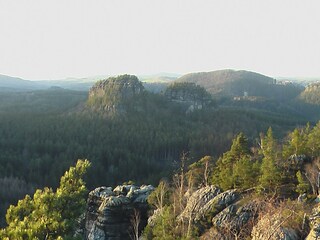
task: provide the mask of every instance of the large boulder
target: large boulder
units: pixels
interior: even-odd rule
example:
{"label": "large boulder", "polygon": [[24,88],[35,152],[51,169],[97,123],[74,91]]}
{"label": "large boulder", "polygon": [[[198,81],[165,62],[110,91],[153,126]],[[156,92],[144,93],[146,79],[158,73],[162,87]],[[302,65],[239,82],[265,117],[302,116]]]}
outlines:
{"label": "large boulder", "polygon": [[85,236],[87,240],[129,240],[133,234],[133,223],[135,216],[139,216],[139,233],[147,225],[147,213],[148,209],[147,198],[154,189],[151,185],[138,187],[133,185],[122,185],[113,189],[109,187],[100,187],[90,192],[87,203],[87,207],[85,227]]}
{"label": "large boulder", "polygon": [[189,219],[196,223],[202,219],[210,213],[216,214],[223,210],[226,207],[233,203],[239,199],[240,195],[238,191],[234,189],[223,192],[218,188],[214,186],[208,186],[200,189],[193,193],[188,200],[186,207],[178,218],[180,220],[185,221],[189,221]]}
{"label": "large boulder", "polygon": [[248,226],[253,224],[253,222],[258,216],[259,209],[261,208],[261,204],[255,201],[250,201],[247,203],[242,203],[242,201],[239,201],[235,203],[230,205],[223,210],[215,216],[213,217],[212,222],[213,226],[219,229],[223,228],[222,229],[226,228],[231,229],[238,232],[242,229],[245,228],[251,231],[252,226]]}

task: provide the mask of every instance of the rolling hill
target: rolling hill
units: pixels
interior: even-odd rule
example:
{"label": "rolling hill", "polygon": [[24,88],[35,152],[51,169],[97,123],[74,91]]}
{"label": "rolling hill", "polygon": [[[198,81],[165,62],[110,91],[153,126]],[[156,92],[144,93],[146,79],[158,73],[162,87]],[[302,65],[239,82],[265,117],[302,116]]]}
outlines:
{"label": "rolling hill", "polygon": [[177,79],[178,82],[192,82],[203,87],[215,97],[225,97],[223,96],[234,97],[247,95],[250,96],[255,96],[267,98],[274,98],[283,100],[292,99],[298,96],[303,91],[303,87],[294,84],[290,82],[283,82],[261,74],[253,72],[241,70],[242,71],[228,70],[219,70],[217,71],[193,73],[187,74]]}
{"label": "rolling hill", "polygon": [[28,90],[43,89],[44,87],[40,84],[32,81],[26,80],[20,78],[7,76],[5,75],[0,75],[0,91],[23,91]]}

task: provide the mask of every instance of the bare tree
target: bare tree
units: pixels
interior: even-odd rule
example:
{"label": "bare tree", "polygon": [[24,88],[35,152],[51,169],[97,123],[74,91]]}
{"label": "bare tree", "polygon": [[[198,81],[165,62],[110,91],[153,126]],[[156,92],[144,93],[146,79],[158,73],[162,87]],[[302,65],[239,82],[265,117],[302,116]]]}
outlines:
{"label": "bare tree", "polygon": [[140,213],[136,208],[135,210],[134,208],[133,213],[131,217],[131,220],[130,220],[132,228],[131,231],[132,231],[130,235],[131,235],[131,239],[134,240],[138,240],[139,238],[139,227],[141,219],[141,217]]}
{"label": "bare tree", "polygon": [[320,170],[319,172],[320,162],[318,158],[316,158],[310,163],[305,165],[304,169],[305,171],[305,175],[310,184],[312,188],[313,194],[318,195],[319,193],[318,188],[319,190],[319,176]]}

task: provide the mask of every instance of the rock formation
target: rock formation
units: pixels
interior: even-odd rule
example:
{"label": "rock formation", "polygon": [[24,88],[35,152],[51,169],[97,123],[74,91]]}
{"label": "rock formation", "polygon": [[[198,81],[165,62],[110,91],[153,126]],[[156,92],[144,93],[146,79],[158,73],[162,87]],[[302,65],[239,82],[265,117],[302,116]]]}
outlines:
{"label": "rock formation", "polygon": [[311,223],[311,228],[310,232],[307,237],[306,240],[316,240],[320,239],[320,208],[318,205],[317,207],[313,209],[313,213],[312,214],[309,218]]}
{"label": "rock formation", "polygon": [[126,101],[130,101],[134,97],[138,95],[144,91],[144,87],[137,77],[132,75],[123,75],[116,77],[111,77],[105,80],[98,81],[90,90],[89,93],[88,104],[91,108],[96,109],[103,110],[107,112],[121,111],[125,110],[123,106]]}
{"label": "rock formation", "polygon": [[212,103],[212,99],[210,94],[203,88],[193,83],[181,82],[176,82],[171,85],[166,89],[165,94],[165,95],[169,100],[185,104],[187,107],[186,113],[187,111],[187,113],[202,109],[206,107]]}
{"label": "rock formation", "polygon": [[179,217],[180,220],[185,221],[192,219],[193,222],[197,222],[204,218],[208,213],[213,212],[213,214],[217,214],[225,208],[237,200],[240,196],[237,190],[230,190],[223,192],[218,188],[214,186],[208,186],[203,188],[202,188],[193,193],[189,199],[185,208],[181,215]]}
{"label": "rock formation", "polygon": [[87,240],[130,240],[134,234],[134,225],[138,226],[139,232],[147,225],[147,211],[148,209],[147,198],[154,189],[151,185],[138,187],[133,185],[122,185],[113,189],[110,187],[100,187],[90,192],[87,203],[87,207],[85,227],[85,236]]}
{"label": "rock formation", "polygon": [[300,239],[297,231],[294,229],[282,226],[282,222],[283,220],[282,216],[278,215],[265,215],[262,219],[261,218],[255,226],[254,226],[251,234],[252,238],[252,240],[262,240],[266,239],[275,240],[296,240]]}

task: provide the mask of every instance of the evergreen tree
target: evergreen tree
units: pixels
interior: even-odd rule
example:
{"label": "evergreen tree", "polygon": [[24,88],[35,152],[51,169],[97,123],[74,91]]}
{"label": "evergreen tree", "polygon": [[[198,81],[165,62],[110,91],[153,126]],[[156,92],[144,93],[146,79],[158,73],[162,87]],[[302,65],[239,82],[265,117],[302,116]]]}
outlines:
{"label": "evergreen tree", "polygon": [[296,187],[296,192],[298,192],[300,194],[307,193],[309,191],[310,187],[309,183],[306,181],[301,172],[302,171],[298,171],[296,174],[296,175],[298,182],[297,186]]}
{"label": "evergreen tree", "polygon": [[311,129],[309,136],[308,134],[307,146],[309,150],[311,156],[316,156],[320,154],[320,140],[319,142],[320,136],[320,120],[312,130]]}
{"label": "evergreen tree", "polygon": [[256,186],[257,182],[257,178],[259,175],[259,166],[258,162],[255,162],[250,159],[251,158],[243,157],[235,164],[233,173],[235,185],[236,188],[245,189],[247,189]]}
{"label": "evergreen tree", "polygon": [[243,188],[252,187],[254,184],[256,176],[258,171],[257,166],[251,159],[250,152],[248,145],[248,141],[244,134],[240,133],[233,141],[232,145],[229,151],[223,154],[223,157],[217,161],[217,166],[213,175],[213,183],[218,185],[225,190],[233,188]]}
{"label": "evergreen tree", "polygon": [[87,191],[82,178],[90,165],[90,162],[86,160],[78,160],[76,166],[69,169],[61,179],[59,187],[55,193],[51,188],[45,188],[42,190],[37,190],[32,198],[28,195],[15,206],[11,205],[7,212],[6,217],[8,227],[4,229],[0,232],[1,239],[13,239],[17,240],[34,239],[48,239],[62,239],[62,237],[68,237],[69,240],[73,234],[77,224],[77,220],[83,212],[85,208],[85,195]]}
{"label": "evergreen tree", "polygon": [[275,189],[279,186],[281,182],[281,178],[280,171],[276,164],[277,156],[277,144],[273,136],[273,133],[271,128],[269,128],[265,137],[261,139],[261,149],[263,156],[261,167],[261,175],[259,180],[262,187],[270,190]]}
{"label": "evergreen tree", "polygon": [[307,145],[309,130],[310,128],[309,123],[308,123],[305,128],[300,128],[302,129],[297,128],[292,132],[289,134],[288,138],[288,142],[283,148],[283,158],[286,159],[290,156],[294,154],[299,155],[308,153],[307,149]]}

